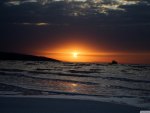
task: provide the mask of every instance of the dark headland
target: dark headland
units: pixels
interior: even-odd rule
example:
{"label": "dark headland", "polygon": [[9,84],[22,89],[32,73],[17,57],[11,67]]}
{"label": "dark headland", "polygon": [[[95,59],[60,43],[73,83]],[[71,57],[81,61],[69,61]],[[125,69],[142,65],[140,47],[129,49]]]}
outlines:
{"label": "dark headland", "polygon": [[57,62],[61,62],[58,60],[54,59],[41,56],[30,55],[18,53],[14,53],[4,52],[0,52],[0,60],[14,60],[29,61],[46,61]]}

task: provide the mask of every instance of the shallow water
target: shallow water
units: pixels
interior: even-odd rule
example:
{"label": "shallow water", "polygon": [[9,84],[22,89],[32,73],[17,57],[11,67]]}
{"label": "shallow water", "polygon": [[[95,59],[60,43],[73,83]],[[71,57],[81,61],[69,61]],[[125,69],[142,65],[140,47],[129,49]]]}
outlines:
{"label": "shallow water", "polygon": [[93,97],[99,100],[106,101],[123,104],[127,104],[143,108],[147,108],[150,109],[150,65],[120,65],[122,64],[116,65],[101,64],[93,63],[57,63],[45,61],[44,62],[26,61],[0,61],[0,95],[16,95],[14,96],[21,95],[26,96],[33,95],[50,96],[55,95],[64,96],[77,96],[89,98]]}

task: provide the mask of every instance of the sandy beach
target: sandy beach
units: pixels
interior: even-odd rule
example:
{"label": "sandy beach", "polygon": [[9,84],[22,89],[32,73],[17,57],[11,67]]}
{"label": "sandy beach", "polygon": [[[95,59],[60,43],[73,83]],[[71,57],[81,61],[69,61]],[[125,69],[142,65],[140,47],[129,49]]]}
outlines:
{"label": "sandy beach", "polygon": [[138,108],[126,105],[112,104],[114,103],[101,102],[85,100],[81,100],[65,99],[44,98],[31,98],[13,97],[0,97],[0,113],[140,113],[140,108]]}

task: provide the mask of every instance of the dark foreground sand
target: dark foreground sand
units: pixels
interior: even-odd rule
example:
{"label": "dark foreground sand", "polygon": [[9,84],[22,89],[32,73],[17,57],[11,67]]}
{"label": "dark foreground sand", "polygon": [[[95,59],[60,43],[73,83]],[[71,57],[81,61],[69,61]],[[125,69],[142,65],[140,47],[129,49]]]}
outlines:
{"label": "dark foreground sand", "polygon": [[60,99],[42,98],[20,98],[0,97],[0,113],[140,113],[140,109],[138,108],[125,105],[111,104],[113,103],[100,102],[84,100],[78,100],[64,99]]}

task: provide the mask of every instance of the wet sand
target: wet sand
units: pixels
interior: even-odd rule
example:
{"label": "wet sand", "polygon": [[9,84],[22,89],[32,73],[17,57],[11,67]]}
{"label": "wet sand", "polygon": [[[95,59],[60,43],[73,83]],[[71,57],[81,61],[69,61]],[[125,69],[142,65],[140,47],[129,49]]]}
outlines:
{"label": "wet sand", "polygon": [[94,101],[87,100],[83,100],[65,99],[45,98],[32,98],[26,97],[28,98],[18,97],[0,97],[0,113],[140,113],[140,108],[132,107],[133,106],[115,104],[111,103]]}

